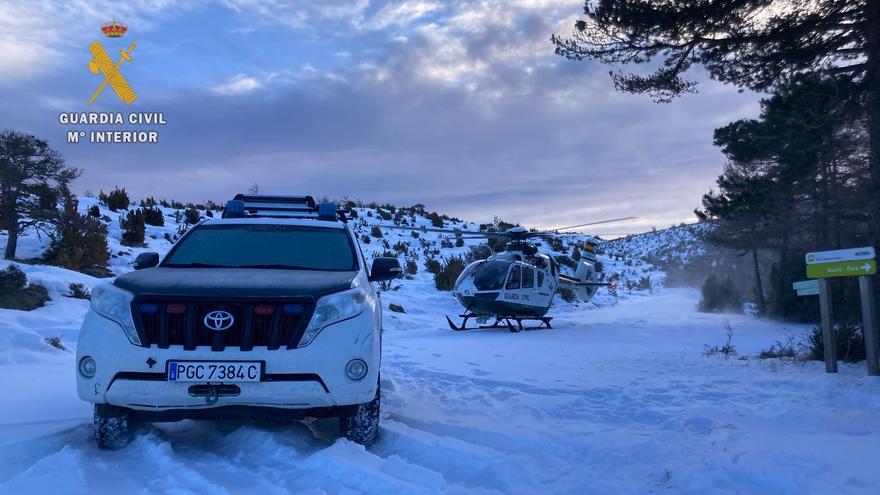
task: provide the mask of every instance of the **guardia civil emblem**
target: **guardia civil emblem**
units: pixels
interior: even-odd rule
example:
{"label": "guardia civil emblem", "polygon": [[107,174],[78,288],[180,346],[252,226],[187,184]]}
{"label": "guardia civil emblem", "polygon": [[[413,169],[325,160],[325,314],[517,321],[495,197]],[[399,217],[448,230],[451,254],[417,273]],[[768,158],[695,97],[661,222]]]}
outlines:
{"label": "guardia civil emblem", "polygon": [[[119,50],[120,58],[114,63],[105,50],[102,44],[96,40],[89,47],[92,57],[88,64],[89,71],[95,74],[100,74],[104,79],[88,101],[91,105],[105,88],[109,84],[121,101],[130,105],[137,97],[125,78],[119,70],[124,62],[132,62],[131,54],[138,42],[133,41],[127,50]],[[101,26],[102,33],[109,38],[120,38],[124,36],[128,29],[126,25],[113,20],[112,23],[107,23]]]}

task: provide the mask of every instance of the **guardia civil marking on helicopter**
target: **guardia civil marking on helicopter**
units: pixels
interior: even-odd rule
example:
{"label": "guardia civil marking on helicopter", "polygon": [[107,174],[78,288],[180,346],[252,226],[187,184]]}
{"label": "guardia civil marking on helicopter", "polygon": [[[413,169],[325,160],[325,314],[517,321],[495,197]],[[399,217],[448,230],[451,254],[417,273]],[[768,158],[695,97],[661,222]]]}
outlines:
{"label": "guardia civil marking on helicopter", "polygon": [[[494,253],[486,259],[473,262],[466,267],[455,282],[453,292],[460,304],[466,309],[459,317],[463,320],[457,325],[447,316],[448,325],[455,331],[477,328],[508,328],[512,333],[524,330],[523,321],[538,321],[540,327],[551,328],[552,317],[546,315],[559,288],[569,288],[581,301],[589,301],[601,287],[615,284],[599,282],[596,269],[596,257],[591,248],[585,249],[572,277],[561,273],[558,262],[550,256],[538,252],[539,244],[529,240],[560,235],[560,231],[600,224],[629,220],[636,217],[625,217],[564,227],[546,231],[531,231],[519,226],[503,232],[475,232],[449,229],[390,226],[384,228],[432,232],[454,233],[463,239],[502,238],[510,240],[503,252]],[[469,319],[476,319],[479,326],[467,328]]]}

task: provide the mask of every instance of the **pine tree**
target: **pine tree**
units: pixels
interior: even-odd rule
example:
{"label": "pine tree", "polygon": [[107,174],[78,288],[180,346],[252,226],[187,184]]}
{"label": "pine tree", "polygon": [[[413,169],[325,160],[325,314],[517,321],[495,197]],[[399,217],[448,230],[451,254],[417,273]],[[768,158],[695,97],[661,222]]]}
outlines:
{"label": "pine tree", "polygon": [[[49,225],[55,216],[57,204],[49,204],[57,201],[57,190],[79,176],[80,170],[66,166],[62,157],[43,140],[34,136],[14,131],[9,130],[0,132],[0,210],[8,232],[5,254],[5,259],[15,259],[18,237],[24,229],[33,226],[38,227]],[[52,191],[55,201],[47,201],[46,190]]]}
{"label": "pine tree", "polygon": [[620,91],[649,94],[658,101],[669,101],[676,96],[695,90],[696,83],[683,77],[691,67],[701,64],[715,80],[754,90],[775,90],[799,75],[842,78],[851,81],[854,90],[850,99],[867,118],[869,177],[868,194],[872,239],[880,240],[880,0],[588,0],[584,6],[585,19],[577,21],[571,37],[552,36],[558,54],[574,60],[591,59],[613,64],[651,63],[659,67],[649,75],[618,72],[611,75],[615,86]]}

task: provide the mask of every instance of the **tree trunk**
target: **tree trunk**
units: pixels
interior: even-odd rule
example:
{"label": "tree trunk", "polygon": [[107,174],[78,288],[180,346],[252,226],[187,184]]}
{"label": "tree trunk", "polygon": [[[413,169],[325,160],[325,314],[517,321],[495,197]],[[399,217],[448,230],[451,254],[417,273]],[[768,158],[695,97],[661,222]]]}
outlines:
{"label": "tree trunk", "polygon": [[[869,147],[869,165],[871,202],[869,214],[870,238],[875,248],[880,248],[880,0],[867,0],[866,5],[865,35],[866,39],[866,73],[864,83],[866,90],[865,100],[868,119]],[[880,284],[875,284],[875,295],[880,296]]]}
{"label": "tree trunk", "polygon": [[[13,205],[12,209],[8,206],[4,206],[4,215],[6,222],[6,226],[8,230],[8,235],[4,259],[10,260],[15,258],[17,246],[19,222],[18,216]],[[4,205],[7,205],[6,201],[4,201]]]}
{"label": "tree trunk", "polygon": [[756,296],[759,312],[761,315],[765,314],[765,304],[762,281],[761,279],[758,255],[757,247],[752,247],[752,255],[754,267],[755,287]]}

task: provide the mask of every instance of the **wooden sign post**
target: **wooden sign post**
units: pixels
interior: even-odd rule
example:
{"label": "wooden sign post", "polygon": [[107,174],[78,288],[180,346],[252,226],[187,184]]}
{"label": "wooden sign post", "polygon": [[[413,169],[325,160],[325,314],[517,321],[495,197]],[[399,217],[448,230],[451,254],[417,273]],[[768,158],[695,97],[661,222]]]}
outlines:
{"label": "wooden sign post", "polygon": [[[806,272],[809,279],[817,279],[823,335],[823,349],[827,373],[837,373],[836,342],[834,333],[830,283],[829,279],[834,277],[859,276],[864,341],[866,348],[867,371],[870,376],[880,376],[879,347],[874,299],[872,288],[872,277],[876,272],[875,252],[873,247],[806,253]],[[798,291],[798,295],[811,295],[815,293],[807,281],[794,283],[794,288]]]}

